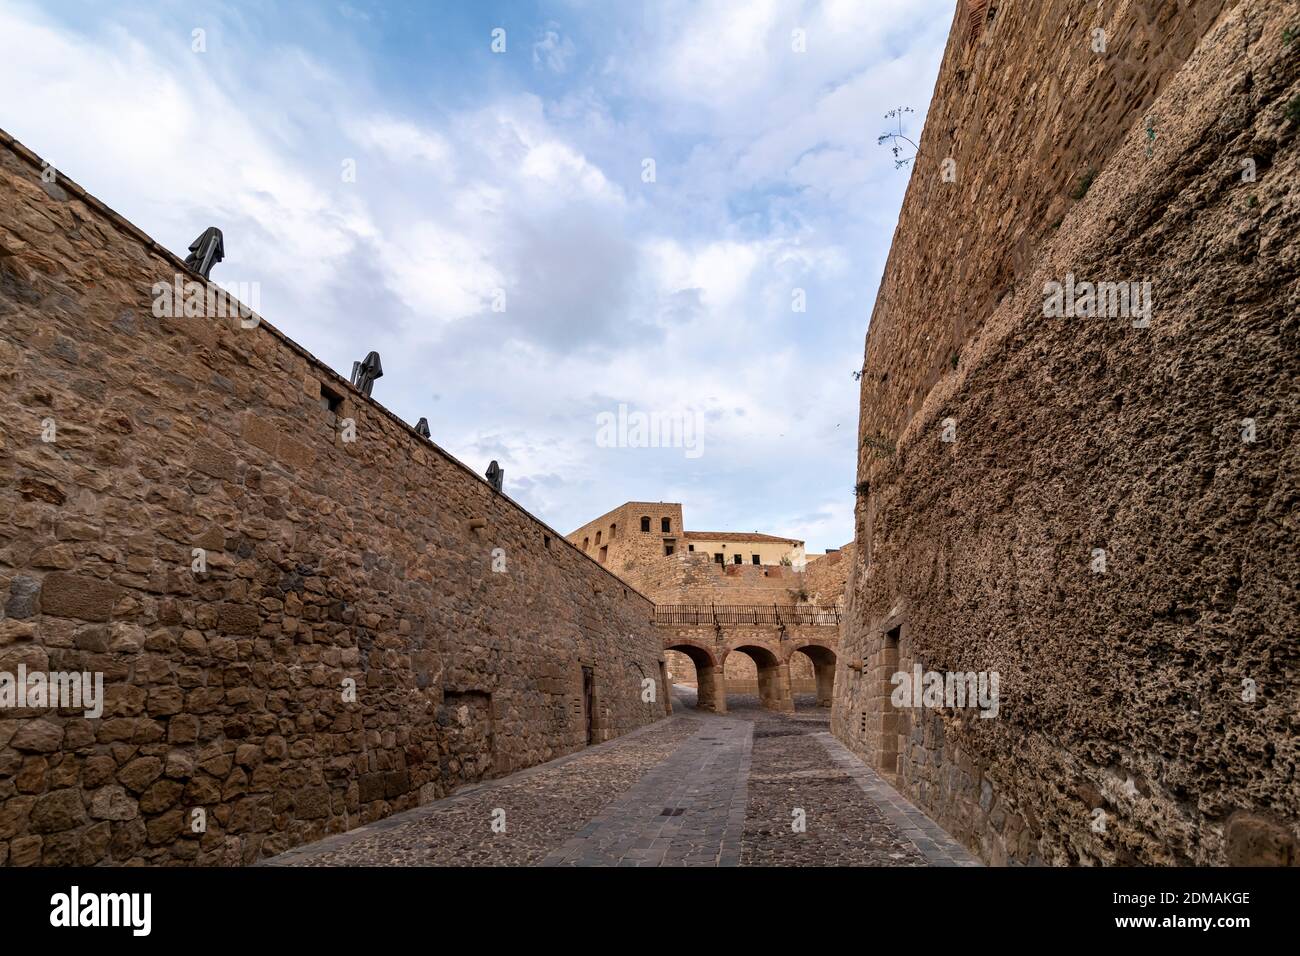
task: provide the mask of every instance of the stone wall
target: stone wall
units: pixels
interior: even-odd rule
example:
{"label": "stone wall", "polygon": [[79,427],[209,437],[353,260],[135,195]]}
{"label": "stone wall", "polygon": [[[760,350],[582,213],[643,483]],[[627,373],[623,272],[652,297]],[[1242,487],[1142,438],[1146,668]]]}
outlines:
{"label": "stone wall", "polygon": [[[666,542],[674,542],[680,550],[685,551],[681,504],[669,503],[628,502],[567,535],[568,541],[639,588],[637,574],[641,567],[654,564],[664,556]],[[649,531],[641,531],[643,518],[650,518]],[[664,532],[664,520],[670,529]]]}
{"label": "stone wall", "polygon": [[673,555],[637,563],[631,570],[619,570],[620,575],[631,582],[658,605],[672,604],[767,605],[789,606],[799,603],[807,596],[804,574],[786,566],[728,565],[715,563],[710,555],[699,552],[678,552]]}
{"label": "stone wall", "polygon": [[[662,649],[650,602],[268,325],[244,329],[237,320],[155,319],[150,287],[183,271],[180,262],[68,181],[42,182],[40,161],[4,136],[0,157],[0,671],[100,672],[104,680],[104,713],[88,719],[80,708],[0,710],[0,864],[242,864],[440,797],[461,784],[545,761],[587,744],[583,668],[590,668],[591,740],[609,739],[662,717],[666,694],[643,704],[641,680],[659,680]],[[323,387],[342,403],[333,413],[321,404]],[[343,420],[355,421],[356,441],[344,441]]]}
{"label": "stone wall", "polygon": [[[854,750],[891,773],[911,799],[990,862],[1198,864],[1297,862],[1300,808],[1296,784],[1298,637],[1295,534],[1300,416],[1297,405],[1300,71],[1294,2],[1117,3],[999,3],[997,17],[972,39],[966,19],[955,21],[868,335],[864,370],[855,558],[842,643],[832,730]],[[1151,280],[1155,307],[1145,327],[1128,318],[1045,318],[1044,287],[1071,274],[1083,281]],[[1000,711],[991,720],[966,707],[894,707],[890,675],[917,665],[936,671],[1000,673]],[[1106,28],[1109,53],[1095,53],[1088,41],[1094,28]],[[941,178],[940,159],[957,156],[956,183]]]}
{"label": "stone wall", "polygon": [[[1024,274],[1041,241],[1057,232],[1076,198],[1122,142],[1146,148],[1146,132],[1132,128],[1146,119],[1148,107],[1223,7],[1225,0],[1121,0],[1101,6],[1081,0],[999,3],[993,20],[983,20],[976,36],[958,6],[911,178],[872,315],[861,389],[860,456],[884,457],[941,377],[954,377],[969,339]],[[1104,29],[1106,53],[1094,53],[1094,29]],[[951,158],[954,182],[944,177],[944,162]]]}
{"label": "stone wall", "polygon": [[804,573],[804,588],[808,603],[821,606],[834,606],[843,602],[849,573],[855,562],[855,546],[850,542],[839,549],[809,562]]}

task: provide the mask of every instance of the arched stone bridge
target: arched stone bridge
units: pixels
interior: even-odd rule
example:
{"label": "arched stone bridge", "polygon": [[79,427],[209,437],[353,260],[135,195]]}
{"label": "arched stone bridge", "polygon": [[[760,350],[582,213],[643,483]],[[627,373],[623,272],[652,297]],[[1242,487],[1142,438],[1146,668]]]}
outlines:
{"label": "arched stone bridge", "polygon": [[661,624],[664,649],[684,653],[694,663],[697,679],[699,707],[723,714],[727,709],[724,670],[728,656],[738,653],[751,657],[757,669],[759,695],[764,707],[780,711],[794,710],[790,666],[795,655],[802,654],[811,659],[816,685],[817,704],[829,707],[833,696],[835,668],[839,639],[839,628],[830,623],[817,625],[719,624]]}

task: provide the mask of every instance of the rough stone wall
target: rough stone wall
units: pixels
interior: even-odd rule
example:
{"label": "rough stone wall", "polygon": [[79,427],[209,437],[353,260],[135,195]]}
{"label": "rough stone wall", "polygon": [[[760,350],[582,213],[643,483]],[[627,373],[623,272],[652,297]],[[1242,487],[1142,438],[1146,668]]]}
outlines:
{"label": "rough stone wall", "polygon": [[[0,168],[0,670],[102,672],[106,701],[101,718],[44,709],[0,710],[0,864],[244,863],[442,796],[463,783],[538,763],[585,746],[583,666],[593,671],[592,737],[601,741],[660,718],[664,704],[642,704],[641,679],[658,679],[662,648],[650,602],[270,327],[242,328],[236,320],[154,318],[150,287],[171,281],[182,265],[67,180],[43,184],[38,160],[3,136]],[[321,407],[322,383],[344,398],[337,415]],[[341,418],[355,419],[356,442],[341,441]],[[206,572],[192,572],[195,549],[206,549]],[[195,810],[204,810],[206,830],[194,832]],[[355,681],[355,703],[343,699],[348,679]],[[497,547],[505,570],[492,570]]]}
{"label": "rough stone wall", "polygon": [[[1300,624],[1296,594],[1297,412],[1300,54],[1285,32],[1300,26],[1294,2],[1108,4],[1112,58],[1093,54],[1086,39],[1098,6],[1079,2],[1001,3],[987,43],[969,43],[959,21],[949,44],[868,337],[863,381],[857,536],[832,728],[854,751],[897,772],[900,787],[927,812],[992,863],[1297,863],[1300,809],[1296,780]],[[971,709],[893,708],[889,673],[917,664],[935,671],[998,671],[1001,677],[999,717],[980,720]],[[1088,281],[1152,280],[1154,311],[1145,329],[1124,318],[1044,318],[1044,286],[1070,273]],[[1063,174],[1087,161],[1099,171],[1085,195],[1062,195]],[[954,141],[960,150],[957,184],[942,182],[937,165]],[[1158,33],[1149,43],[1131,21],[1150,13]],[[1011,257],[1016,235],[1040,236]]]}
{"label": "rough stone wall", "polygon": [[807,595],[804,574],[783,566],[727,565],[716,564],[708,554],[681,552],[639,563],[630,571],[621,571],[620,575],[631,582],[658,605],[672,604],[767,605],[788,606],[803,602],[800,598]]}
{"label": "rough stone wall", "polygon": [[808,596],[808,603],[821,606],[833,606],[842,604],[849,574],[854,564],[855,556],[855,547],[853,543],[848,543],[835,552],[828,553],[807,564],[804,574],[804,590]]}
{"label": "rough stone wall", "polygon": [[[641,567],[653,564],[664,557],[666,541],[675,540],[680,550],[685,551],[682,512],[682,505],[675,503],[629,502],[590,522],[566,536],[569,541],[615,573],[637,586],[637,574]],[[641,531],[642,517],[650,517],[650,531]],[[664,519],[668,519],[670,531],[662,531]],[[603,555],[601,548],[608,548]]]}
{"label": "rough stone wall", "polygon": [[[958,8],[909,186],[872,316],[861,390],[859,478],[866,456],[885,455],[940,378],[953,375],[969,339],[1026,270],[1032,254],[1076,203],[1075,195],[1124,140],[1132,146],[1132,126],[1146,116],[1147,108],[1223,7],[1225,0],[1120,0],[1102,5],[1082,0],[1007,0],[974,36]],[[1094,29],[1105,30],[1106,54],[1093,52]],[[952,158],[955,182],[945,181],[943,162]]]}

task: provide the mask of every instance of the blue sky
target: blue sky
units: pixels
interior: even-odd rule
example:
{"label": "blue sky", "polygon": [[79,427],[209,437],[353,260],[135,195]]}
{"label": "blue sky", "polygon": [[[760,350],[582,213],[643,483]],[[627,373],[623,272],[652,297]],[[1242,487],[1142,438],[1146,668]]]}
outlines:
{"label": "blue sky", "polygon": [[[565,532],[627,500],[683,501],[688,529],[761,531],[805,539],[813,552],[851,540],[858,387],[853,377],[908,176],[877,141],[890,107],[912,106],[907,131],[918,136],[954,12],[953,0],[738,0],[726,2],[377,2],[36,4],[0,1],[0,126],[177,253],[210,224],[223,228],[227,258],[212,273],[218,283],[259,282],[263,316],[342,374],[372,348],[384,358],[374,397],[411,423],[427,416],[435,441],[479,472],[498,458],[511,496]],[[597,417],[622,405],[699,428],[698,455],[680,448],[610,447],[598,440]],[[493,30],[505,30],[505,52],[492,52]],[[807,311],[791,309],[802,289]]]}

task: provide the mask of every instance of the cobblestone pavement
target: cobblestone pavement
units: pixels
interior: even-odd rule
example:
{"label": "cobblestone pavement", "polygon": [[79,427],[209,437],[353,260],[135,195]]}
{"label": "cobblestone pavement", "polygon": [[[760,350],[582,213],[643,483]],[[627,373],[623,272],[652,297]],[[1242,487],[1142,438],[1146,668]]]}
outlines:
{"label": "cobblestone pavement", "polygon": [[[382,866],[459,865],[464,866],[535,865],[674,752],[699,729],[701,719],[687,714],[506,777],[463,788],[448,798],[298,848],[264,861],[262,865],[373,865]],[[494,834],[491,824],[495,809],[505,810],[506,832]]]}
{"label": "cobblestone pavement", "polygon": [[[695,710],[693,691],[677,687],[673,718],[626,736],[504,778],[465,788],[448,798],[282,854],[263,865],[805,866],[810,865],[925,866],[979,865],[976,860],[829,734],[829,712],[809,697],[797,698],[795,714],[764,711],[756,698],[730,694],[725,717]],[[506,833],[492,832],[493,812],[505,810]],[[795,830],[796,810],[802,811],[803,830]]]}
{"label": "cobblestone pavement", "polygon": [[617,801],[546,859],[545,865],[696,866],[736,865],[740,862],[752,726],[747,720],[712,719]]}
{"label": "cobblestone pavement", "polygon": [[829,711],[813,706],[813,697],[792,715],[764,711],[756,698],[728,699],[730,713],[752,719],[754,738],[748,784],[749,800],[743,839],[742,866],[938,866],[978,865],[978,861],[829,734]]}

